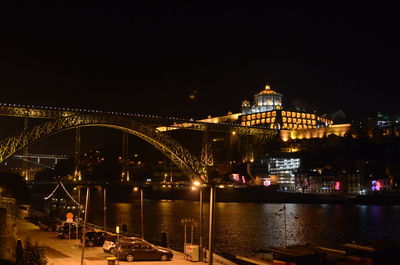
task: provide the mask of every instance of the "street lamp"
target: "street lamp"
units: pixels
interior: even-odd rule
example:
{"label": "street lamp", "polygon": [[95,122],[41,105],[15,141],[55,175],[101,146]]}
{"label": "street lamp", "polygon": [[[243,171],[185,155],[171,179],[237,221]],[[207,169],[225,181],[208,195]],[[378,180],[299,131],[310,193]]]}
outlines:
{"label": "street lamp", "polygon": [[[140,190],[140,195],[141,211],[141,235],[144,240],[144,210],[143,199],[144,201],[143,187],[141,187]],[[139,187],[134,187],[133,189],[136,193],[139,189]]]}
{"label": "street lamp", "polygon": [[[87,186],[86,193],[86,194],[85,213],[83,229],[83,233],[82,240],[83,241],[81,257],[81,265],[83,265],[84,259],[85,242],[86,236],[86,229],[87,219],[88,211],[90,196],[90,190],[89,186]],[[78,230],[79,227],[75,228]]]}
{"label": "street lamp", "polygon": [[199,209],[199,257],[201,261],[203,258],[203,192],[200,181],[197,181],[197,180],[193,182],[192,190],[196,190],[199,189],[199,204],[200,202]]}
{"label": "street lamp", "polygon": [[104,187],[103,192],[103,218],[104,218],[103,220],[104,230],[107,231],[106,218],[107,210],[106,195],[106,189],[107,191],[106,187]]}

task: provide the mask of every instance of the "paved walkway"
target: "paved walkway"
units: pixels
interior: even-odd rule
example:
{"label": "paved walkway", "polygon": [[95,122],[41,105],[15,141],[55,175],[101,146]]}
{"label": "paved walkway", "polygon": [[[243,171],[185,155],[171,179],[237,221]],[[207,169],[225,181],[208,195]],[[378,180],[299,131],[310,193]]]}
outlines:
{"label": "paved walkway", "polygon": [[[81,264],[81,257],[82,249],[77,239],[61,239],[57,237],[56,232],[46,232],[41,230],[35,225],[26,221],[18,220],[17,225],[18,230],[17,235],[19,239],[23,240],[27,237],[30,237],[32,242],[37,242],[45,249],[48,260],[48,264],[57,265],[67,265]],[[103,247],[94,247],[90,248],[88,246],[85,250],[85,265],[103,265],[107,264],[107,257],[113,256],[103,252]],[[193,263],[184,259],[183,253],[173,251],[174,255],[173,260],[165,263],[171,265],[186,265],[190,264],[193,265]],[[155,264],[161,263],[160,261],[140,261],[140,265]],[[120,261],[120,264],[129,264],[129,262],[124,261]],[[201,265],[206,263],[197,263]]]}
{"label": "paved walkway", "polygon": [[[61,239],[56,236],[56,232],[46,232],[41,230],[35,225],[23,220],[18,220],[17,223],[18,234],[19,239],[23,240],[29,236],[32,242],[38,242],[46,251],[46,255],[48,259],[48,265],[80,265],[81,255],[82,250],[80,246],[77,246],[78,240],[74,239],[69,240],[67,239]],[[85,250],[85,265],[107,265],[107,261],[106,258],[112,256],[103,252],[102,247],[94,247],[90,248],[88,246]],[[186,265],[190,264],[193,265],[194,263],[184,259],[184,253],[173,251],[174,255],[173,260],[168,262],[152,261],[143,261],[135,262],[141,265],[165,263],[167,265]],[[127,264],[132,264],[125,261],[120,261],[120,265]],[[205,264],[201,262],[197,262],[198,265]]]}

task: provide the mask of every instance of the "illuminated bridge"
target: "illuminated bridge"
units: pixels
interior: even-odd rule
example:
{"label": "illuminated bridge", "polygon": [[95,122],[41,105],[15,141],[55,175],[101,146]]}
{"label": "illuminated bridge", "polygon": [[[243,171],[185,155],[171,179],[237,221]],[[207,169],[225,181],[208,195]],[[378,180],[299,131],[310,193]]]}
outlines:
{"label": "illuminated bridge", "polygon": [[[177,141],[168,135],[161,132],[175,129],[198,130],[208,132],[221,132],[255,136],[264,139],[268,139],[277,134],[277,131],[260,127],[247,127],[231,122],[224,122],[218,123],[197,121],[192,119],[186,119],[171,117],[164,117],[149,115],[115,112],[93,110],[49,107],[31,106],[11,104],[0,104],[0,116],[16,117],[25,119],[24,128],[20,133],[10,136],[0,141],[0,163],[11,157],[20,151],[24,151],[26,157],[28,146],[53,134],[70,129],[77,129],[78,133],[80,127],[96,126],[113,128],[123,131],[126,136],[129,134],[139,137],[152,145],[158,149],[183,171],[191,180],[200,180],[207,183],[208,179],[206,167],[212,165],[209,155],[203,153],[207,153],[207,145],[206,143],[200,160]],[[29,129],[28,122],[29,118],[37,118],[46,119],[46,121]],[[80,145],[80,137],[77,133],[77,142]],[[80,146],[75,148],[79,150]]]}

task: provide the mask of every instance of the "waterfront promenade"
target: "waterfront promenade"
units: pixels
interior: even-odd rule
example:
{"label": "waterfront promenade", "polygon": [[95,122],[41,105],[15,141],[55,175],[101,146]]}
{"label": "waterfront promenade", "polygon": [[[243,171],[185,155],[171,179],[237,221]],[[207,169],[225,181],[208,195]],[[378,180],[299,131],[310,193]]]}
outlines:
{"label": "waterfront promenade", "polygon": [[[49,265],[69,265],[80,264],[82,248],[76,239],[61,239],[56,236],[56,232],[47,232],[40,230],[38,226],[24,220],[17,220],[17,237],[23,241],[28,237],[30,238],[32,242],[38,242],[40,246],[44,248],[45,250]],[[84,264],[89,265],[103,265],[107,264],[107,257],[112,257],[112,255],[104,253],[102,247],[85,247],[85,259]],[[192,264],[194,263],[184,259],[184,253],[173,251],[174,255],[172,261],[165,262],[166,265],[185,265]],[[235,265],[235,264],[215,255],[213,264]],[[155,264],[159,264],[161,261],[140,261],[140,265]],[[122,261],[121,259],[120,264],[131,264],[130,262]],[[197,262],[197,264],[207,264],[202,262]]]}

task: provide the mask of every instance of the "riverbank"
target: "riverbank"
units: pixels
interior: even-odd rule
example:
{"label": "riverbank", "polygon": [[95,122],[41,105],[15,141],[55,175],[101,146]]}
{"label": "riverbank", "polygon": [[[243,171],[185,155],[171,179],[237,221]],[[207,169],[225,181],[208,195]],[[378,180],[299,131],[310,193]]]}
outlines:
{"label": "riverbank", "polygon": [[[367,195],[326,195],[306,193],[281,192],[271,191],[262,187],[253,186],[255,187],[241,188],[226,187],[217,189],[216,202],[231,202],[254,203],[296,203],[319,204],[353,204],[376,205],[393,205],[400,204],[400,193],[379,193]],[[148,187],[145,191],[145,198],[153,200],[178,200],[199,201],[199,191],[185,190],[186,189],[162,188],[153,189]],[[208,189],[205,189],[203,195],[203,199],[208,202],[209,194]],[[124,193],[118,193],[117,197],[122,195],[119,195]],[[121,191],[118,187],[115,191],[119,190]]]}
{"label": "riverbank", "polygon": [[[400,204],[400,192],[381,193],[377,193],[366,195],[326,195],[306,193],[300,193],[272,191],[262,186],[251,186],[244,188],[226,187],[217,189],[216,198],[217,202],[232,202],[255,203],[296,203],[319,204],[351,204],[374,205],[395,205]],[[163,186],[153,186],[144,187],[144,198],[151,200],[174,200],[199,201],[199,191],[190,189],[189,187],[177,187],[165,185]],[[140,192],[135,191],[131,185],[122,185],[120,186],[111,186],[107,188],[108,196],[115,202],[128,202],[136,199],[140,199]],[[50,194],[55,185],[30,185],[31,197],[34,201],[43,199],[43,194]],[[204,189],[203,194],[203,200],[207,202],[209,197],[209,189]],[[72,190],[74,186],[70,185],[66,185],[69,190]],[[101,189],[93,189],[97,193],[102,193]]]}

